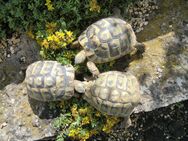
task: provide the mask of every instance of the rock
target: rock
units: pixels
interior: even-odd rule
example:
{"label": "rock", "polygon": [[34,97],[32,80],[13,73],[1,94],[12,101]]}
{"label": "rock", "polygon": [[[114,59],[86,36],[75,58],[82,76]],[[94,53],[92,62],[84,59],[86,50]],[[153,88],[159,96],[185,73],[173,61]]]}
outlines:
{"label": "rock", "polygon": [[140,82],[142,91],[143,91],[141,103],[135,110],[136,113],[144,111],[151,111],[155,109],[168,106],[168,105],[188,99],[188,79],[187,75],[188,71],[188,47],[183,44],[181,45],[179,37],[174,34],[176,33],[172,32],[167,34],[146,42],[144,42],[145,46],[145,51],[142,58],[137,60],[132,61],[129,66],[128,71],[131,71],[137,77]]}
{"label": "rock", "polygon": [[[25,70],[27,66],[35,61],[39,60],[40,59],[39,52],[39,48],[36,42],[25,35],[21,35],[20,39],[14,39],[14,42],[16,42],[16,47],[12,46],[10,46],[9,50],[4,52],[4,56],[2,55],[3,59],[2,57],[3,62],[1,62],[0,67],[0,76],[2,71],[3,72],[4,72],[5,79],[1,79],[0,77],[0,89],[1,89],[8,84],[9,84],[12,82],[18,83],[22,81],[24,78],[24,74],[22,73],[23,74],[18,73],[24,69],[25,67]],[[9,41],[10,43],[10,40]],[[6,58],[7,57],[9,58]]]}
{"label": "rock", "polygon": [[[26,94],[26,88],[23,82],[19,84],[13,84],[7,85],[3,91],[0,91],[0,102],[3,103],[3,107],[1,104],[0,107],[4,109],[1,111],[0,109],[0,137],[1,141],[6,141],[10,140],[15,141],[26,141],[41,140],[45,138],[49,138],[54,137],[56,132],[52,125],[53,119],[38,118],[40,117],[36,115],[35,115],[33,110],[31,107]],[[15,100],[9,100],[11,99],[9,98],[13,99]]]}
{"label": "rock", "polygon": [[144,25],[147,25],[148,23],[148,21],[146,21],[145,20]]}

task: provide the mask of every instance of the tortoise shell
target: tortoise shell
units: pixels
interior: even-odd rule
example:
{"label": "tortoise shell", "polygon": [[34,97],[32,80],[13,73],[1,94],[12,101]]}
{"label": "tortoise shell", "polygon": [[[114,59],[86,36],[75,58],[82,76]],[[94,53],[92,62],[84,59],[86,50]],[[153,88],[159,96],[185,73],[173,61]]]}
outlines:
{"label": "tortoise shell", "polygon": [[65,99],[68,99],[72,97],[74,93],[74,84],[75,72],[74,68],[70,65],[63,66],[59,63],[55,61],[38,61],[28,66],[26,72],[26,76],[25,80],[27,88],[28,94],[28,96],[34,99],[41,101],[53,101]]}
{"label": "tortoise shell", "polygon": [[96,79],[86,93],[83,98],[87,101],[98,110],[103,113],[119,117],[125,117],[129,116],[132,112],[135,106],[137,106],[140,100],[140,89],[139,84],[136,78],[136,77],[129,73],[123,74],[122,72],[114,71],[109,71],[111,72],[106,72],[99,75],[98,79]]}
{"label": "tortoise shell", "polygon": [[110,18],[105,18],[98,21],[92,24],[80,35],[78,39],[79,43],[83,46],[84,50],[88,50],[94,52],[94,54],[90,56],[87,56],[88,59],[96,63],[103,63],[111,61],[121,57],[132,52],[136,43],[136,37],[134,32],[130,24],[121,19],[112,17],[108,17]]}

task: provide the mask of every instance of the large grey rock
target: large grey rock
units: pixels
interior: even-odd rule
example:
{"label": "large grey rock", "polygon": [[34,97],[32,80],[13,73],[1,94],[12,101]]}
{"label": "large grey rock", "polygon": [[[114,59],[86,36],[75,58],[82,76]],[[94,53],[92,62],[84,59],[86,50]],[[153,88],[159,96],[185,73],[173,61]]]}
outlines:
{"label": "large grey rock", "polygon": [[141,105],[137,106],[135,110],[136,113],[143,111],[151,111],[157,108],[159,108],[188,99],[188,38],[185,34],[181,36],[177,36],[173,31],[167,34],[146,42],[144,42],[145,46],[146,46],[145,51],[143,54],[143,58],[133,61],[130,65],[128,71],[130,71],[137,76],[141,84],[141,88],[143,92],[142,97]]}
{"label": "large grey rock", "polygon": [[[0,116],[0,140],[3,141],[29,141],[38,140],[46,138],[54,137],[55,133],[55,129],[53,127],[52,122],[53,116],[56,115],[52,112],[50,116],[44,116],[42,115],[45,111],[47,114],[49,109],[45,107],[49,107],[48,103],[44,103],[35,101],[31,102],[31,100],[28,100],[27,92],[24,83],[20,83],[22,84],[11,84],[5,87],[4,91],[0,91],[1,101],[2,102]],[[54,113],[57,110],[53,109]],[[32,106],[29,104],[33,104]],[[33,114],[36,113],[38,114]]]}

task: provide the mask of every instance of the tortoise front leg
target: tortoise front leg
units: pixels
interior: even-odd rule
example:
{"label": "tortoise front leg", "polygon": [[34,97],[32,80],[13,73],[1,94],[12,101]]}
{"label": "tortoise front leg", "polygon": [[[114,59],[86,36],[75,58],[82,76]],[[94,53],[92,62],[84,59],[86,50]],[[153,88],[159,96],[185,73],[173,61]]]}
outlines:
{"label": "tortoise front leg", "polygon": [[75,64],[79,64],[84,62],[86,58],[86,54],[84,50],[80,51],[75,57]]}
{"label": "tortoise front leg", "polygon": [[96,77],[100,74],[100,73],[98,69],[94,63],[90,61],[88,61],[87,64],[87,66],[89,70],[95,78]]}

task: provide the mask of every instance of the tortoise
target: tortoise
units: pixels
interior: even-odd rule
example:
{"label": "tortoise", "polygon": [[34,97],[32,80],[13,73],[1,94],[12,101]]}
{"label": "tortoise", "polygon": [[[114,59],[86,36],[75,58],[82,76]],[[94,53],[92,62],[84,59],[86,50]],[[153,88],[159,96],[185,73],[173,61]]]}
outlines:
{"label": "tortoise", "polygon": [[64,99],[70,99],[74,94],[74,87],[75,71],[72,65],[66,65],[64,66],[59,63],[56,61],[37,61],[28,66],[27,70],[26,71],[26,75],[25,79],[28,95],[31,98],[35,99],[39,101],[56,101]]}
{"label": "tortoise", "polygon": [[[79,46],[83,47],[83,50],[78,53],[75,57],[75,64],[79,64],[83,62],[87,58],[90,62],[95,63],[105,63],[119,58],[127,54],[135,54],[138,49],[141,49],[144,45],[141,43],[137,42],[135,33],[134,32],[130,24],[120,18],[116,17],[110,17],[106,18],[103,18],[92,24],[78,37],[78,40],[73,43],[73,46]],[[99,75],[99,72],[95,72],[98,73],[94,75]],[[88,69],[92,69],[89,67],[88,65]]]}
{"label": "tortoise", "polygon": [[131,123],[130,116],[133,111],[134,107],[135,107],[140,103],[141,93],[140,87],[137,78],[129,72],[123,73],[124,72],[114,71],[108,71],[110,72],[105,72],[98,75],[98,78],[92,81],[84,82],[83,82],[76,80],[74,82],[76,86],[75,88],[77,92],[83,93],[83,99],[85,99],[88,103],[94,107],[102,113],[109,115],[120,117],[124,117],[125,128],[129,127]]}
{"label": "tortoise", "polygon": [[101,112],[106,114],[125,118],[124,122],[126,123],[127,128],[130,124],[130,115],[133,111],[134,107],[138,105],[140,98],[140,93],[139,84],[135,76],[128,72],[126,73],[121,72],[117,71],[112,71],[106,72],[99,74],[97,79],[88,81],[82,81],[75,80],[75,74],[74,69],[71,65],[63,66],[59,63],[55,61],[37,61],[29,66],[26,71],[26,76],[25,81],[27,86],[28,96],[37,100],[42,101],[51,101],[60,100],[65,99],[63,100],[70,99],[74,94],[74,89],[80,93],[84,93],[83,97],[86,101],[97,109]]}

